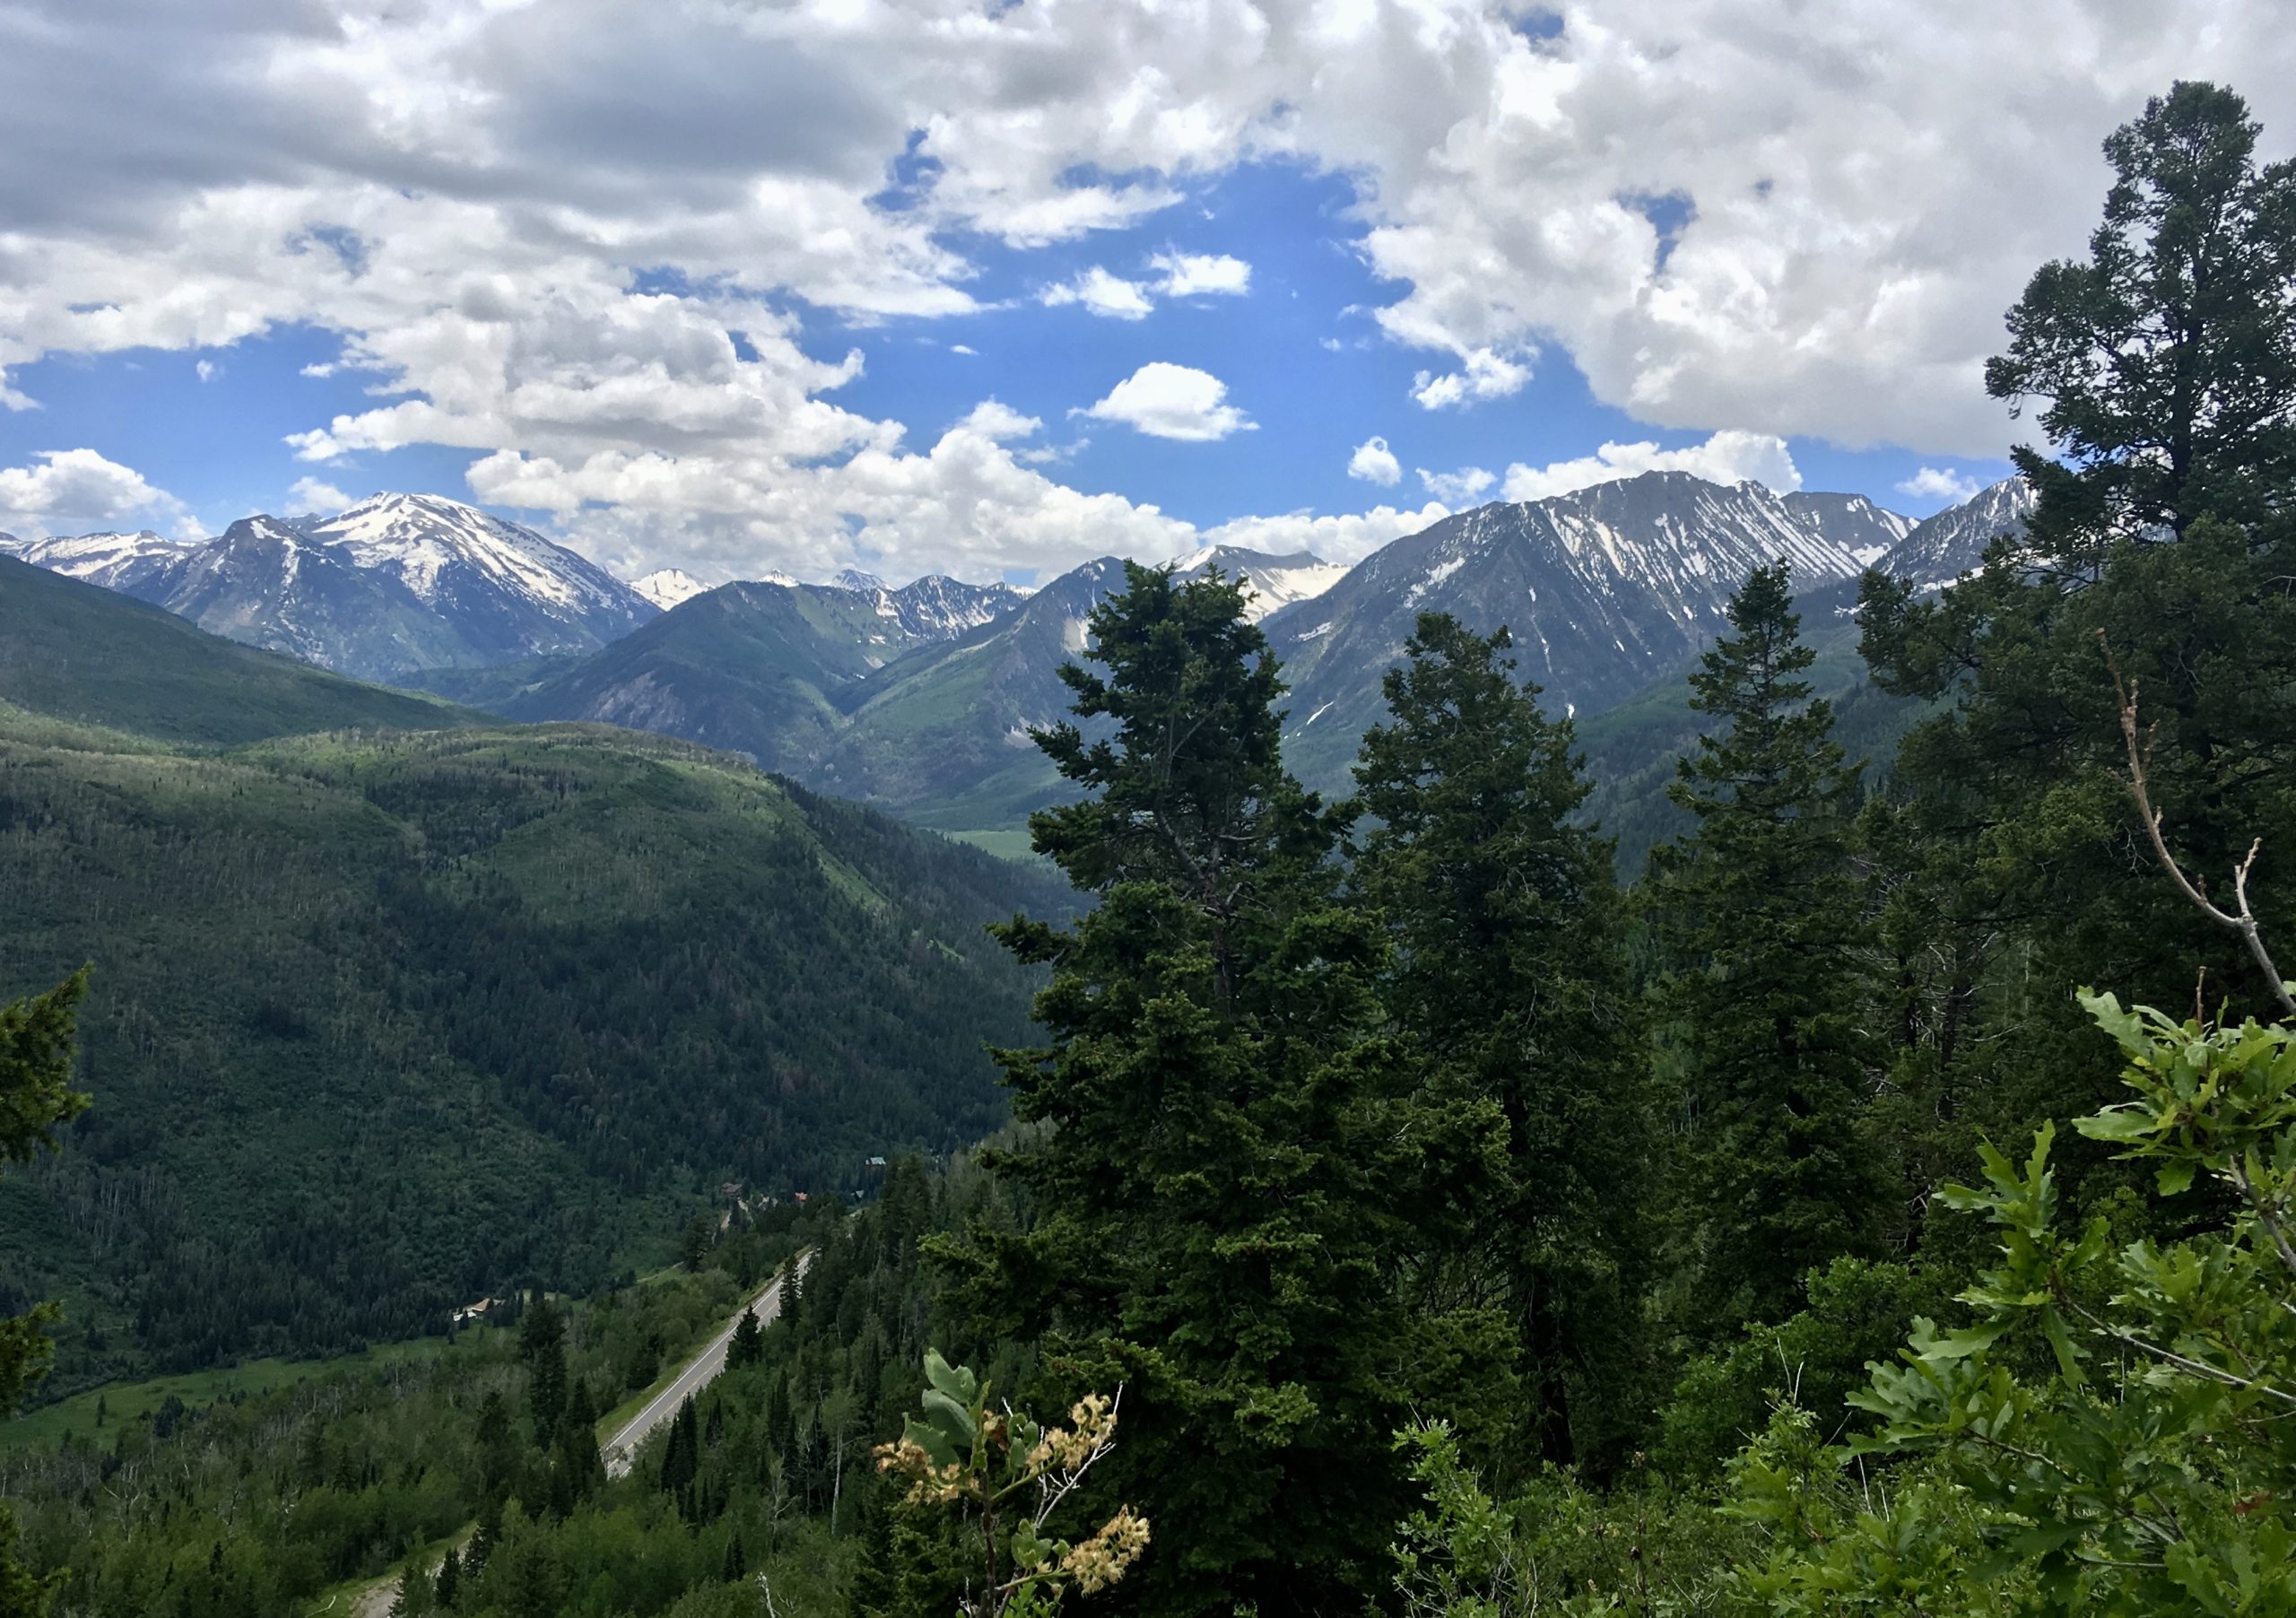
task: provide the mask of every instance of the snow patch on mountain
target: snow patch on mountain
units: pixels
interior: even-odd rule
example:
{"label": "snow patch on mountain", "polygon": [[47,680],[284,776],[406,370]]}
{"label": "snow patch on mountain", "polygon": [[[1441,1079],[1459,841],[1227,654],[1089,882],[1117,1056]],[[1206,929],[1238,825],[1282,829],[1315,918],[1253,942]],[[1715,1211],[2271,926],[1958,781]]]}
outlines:
{"label": "snow patch on mountain", "polygon": [[1176,578],[1197,578],[1217,566],[1225,577],[1241,581],[1246,590],[1245,615],[1255,623],[1284,607],[1321,596],[1349,572],[1344,565],[1326,562],[1308,551],[1276,555],[1232,545],[1216,545],[1201,548],[1171,562]]}

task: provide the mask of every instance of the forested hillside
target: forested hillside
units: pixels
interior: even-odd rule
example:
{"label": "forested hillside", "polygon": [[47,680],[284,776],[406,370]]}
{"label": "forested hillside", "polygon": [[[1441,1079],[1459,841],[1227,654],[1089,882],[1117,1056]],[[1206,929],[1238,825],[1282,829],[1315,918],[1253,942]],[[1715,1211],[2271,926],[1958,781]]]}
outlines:
{"label": "forested hillside", "polygon": [[229,744],[332,727],[433,728],[483,720],[485,716],[438,700],[354,682],[286,657],[222,639],[162,609],[0,555],[0,700],[28,711],[175,741]]}
{"label": "forested hillside", "polygon": [[103,1097],[41,1169],[5,1180],[8,1298],[65,1297],[59,1387],[135,1367],[198,1365],[225,1355],[319,1352],[435,1329],[448,1309],[521,1277],[585,1288],[665,1244],[670,1226],[738,1180],[752,1192],[839,1194],[861,1182],[865,1156],[974,1139],[1002,1113],[982,1040],[1019,1035],[1030,985],[980,930],[1019,901],[1061,903],[1057,888],[1019,868],[785,786],[691,745],[590,726],[301,737],[213,756],[13,714],[0,719],[0,909],[10,919],[0,993],[41,988],[86,961],[95,973],[80,1020],[83,1084]]}

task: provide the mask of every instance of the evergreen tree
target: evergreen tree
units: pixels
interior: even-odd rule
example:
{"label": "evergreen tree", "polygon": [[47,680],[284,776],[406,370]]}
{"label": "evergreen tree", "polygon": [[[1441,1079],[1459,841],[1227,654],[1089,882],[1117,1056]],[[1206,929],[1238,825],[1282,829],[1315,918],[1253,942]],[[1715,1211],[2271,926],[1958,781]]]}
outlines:
{"label": "evergreen tree", "polygon": [[463,1560],[455,1546],[448,1545],[441,1561],[433,1589],[436,1607],[442,1611],[451,1612],[455,1609],[460,1588]]}
{"label": "evergreen tree", "polygon": [[738,1370],[757,1364],[762,1354],[762,1332],[753,1309],[744,1309],[728,1343],[726,1363],[729,1370]]}
{"label": "evergreen tree", "polygon": [[2039,498],[2030,542],[2052,561],[2093,557],[2108,537],[2184,536],[2202,516],[2253,525],[2285,516],[2296,481],[2296,160],[2257,167],[2257,126],[2237,93],[2206,83],[2179,82],[2104,143],[2116,177],[2085,261],[2055,261],[2038,269],[2008,318],[2010,349],[1987,365],[1987,390],[1998,399],[2045,401],[2039,419],[2049,448],[2018,446],[2013,457]]}
{"label": "evergreen tree", "polygon": [[1699,1241],[1700,1318],[1708,1330],[1725,1330],[1742,1319],[1779,1320],[1797,1307],[1803,1272],[1840,1255],[1873,1255],[1880,1246],[1891,1192],[1860,1128],[1870,1046],[1862,1026],[1864,898],[1850,857],[1858,777],[1831,739],[1831,710],[1801,677],[1814,656],[1800,640],[1786,563],[1755,569],[1727,609],[1733,632],[1707,652],[1691,679],[1693,707],[1717,726],[1681,764],[1670,794],[1697,822],[1689,836],[1653,852],[1649,909],[1672,971],[1661,1000],[1674,1034],[1692,1135],[1687,1187]]}
{"label": "evergreen tree", "polygon": [[737,1529],[728,1535],[719,1576],[722,1582],[736,1582],[746,1577],[747,1562],[740,1534]]}
{"label": "evergreen tree", "polygon": [[[51,991],[0,1007],[0,1162],[21,1165],[56,1145],[54,1128],[84,1110],[89,1098],[71,1089],[76,1014],[88,981],[85,968]],[[41,1304],[24,1315],[0,1320],[0,1420],[13,1414],[45,1374],[53,1349],[46,1328],[59,1317],[54,1304]],[[33,1618],[48,1607],[50,1586],[21,1562],[15,1553],[17,1529],[13,1515],[0,1504],[0,1618]]]}
{"label": "evergreen tree", "polygon": [[1071,930],[1017,918],[1000,934],[1021,958],[1053,969],[1037,1008],[1051,1046],[1002,1055],[1017,1118],[1042,1127],[994,1161],[1026,1187],[1035,1222],[1024,1231],[975,1227],[972,1298],[994,1328],[1036,1336],[1067,1392],[1125,1383],[1125,1440],[1110,1464],[1178,1553],[1144,1562],[1135,1596],[1154,1613],[1256,1602],[1265,1614],[1359,1604],[1400,1494],[1381,1457],[1398,1414],[1393,1356],[1405,1326],[1381,1256],[1405,1217],[1417,1161],[1402,1114],[1409,1083],[1396,1048],[1376,1035],[1382,942],[1370,918],[1335,899],[1338,817],[1293,784],[1280,763],[1277,670],[1233,583],[1217,577],[1177,586],[1167,571],[1128,567],[1127,589],[1095,608],[1089,628],[1104,676],[1067,666],[1076,718],[1039,734],[1039,746],[1084,798],[1032,816],[1033,844],[1099,901]]}
{"label": "evergreen tree", "polygon": [[[1429,1118],[1449,1117],[1455,1152],[1431,1152],[1421,1207],[1455,1212],[1421,1280],[1429,1295],[1500,1288],[1529,1375],[1542,1449],[1553,1460],[1594,1459],[1638,1417],[1649,1390],[1637,1386],[1639,1256],[1649,1240],[1637,1200],[1652,1149],[1637,1017],[1630,1013],[1611,845],[1571,819],[1589,790],[1574,758],[1571,724],[1542,714],[1535,688],[1515,683],[1508,631],[1477,637],[1446,614],[1425,614],[1383,684],[1391,720],[1367,734],[1357,770],[1361,805],[1375,820],[1354,864],[1361,892],[1393,929],[1397,952],[1386,997],[1402,1032],[1431,1060]],[[1475,1109],[1495,1104],[1505,1155],[1488,1161]],[[1446,1407],[1464,1414],[1465,1365],[1447,1372]]]}
{"label": "evergreen tree", "polygon": [[[2093,1105],[2113,1084],[2112,1057],[2055,985],[2109,980],[2157,1005],[2189,998],[2196,967],[2225,961],[2224,937],[2165,886],[2126,881],[2152,856],[2126,787],[2119,704],[2104,654],[2138,687],[2153,800],[2186,866],[2223,891],[2254,837],[2268,838],[2263,873],[2295,855],[2271,841],[2296,812],[2296,604],[2284,586],[2296,563],[2296,164],[2256,162],[2257,128],[2239,97],[2211,84],[2179,83],[2105,143],[2116,177],[2086,259],[2044,265],[2009,315],[2010,347],[1987,371],[1996,396],[2039,403],[2046,449],[2017,452],[2039,500],[2028,535],[1999,546],[1992,564],[1934,601],[1873,575],[1860,596],[1865,653],[1886,690],[1952,704],[1909,735],[1897,762],[1928,886],[1967,938],[1988,940],[2004,970],[1971,979],[1992,1057],[1980,1124],[1999,1134]],[[2271,1005],[2270,987],[2237,961],[2210,978],[2209,991],[2259,1011]],[[2260,880],[2254,897],[2268,932],[2296,925],[2296,883]],[[2020,987],[2031,979],[2052,987],[2037,1004]]]}
{"label": "evergreen tree", "polygon": [[570,1513],[576,1504],[596,1493],[606,1481],[595,1430],[597,1419],[586,1379],[575,1379],[556,1437],[552,1471],[552,1503],[554,1514],[561,1518]]}
{"label": "evergreen tree", "polygon": [[546,1294],[542,1294],[529,1306],[520,1325],[519,1351],[528,1374],[528,1403],[537,1444],[546,1448],[551,1444],[566,1405],[567,1389],[563,1317]]}
{"label": "evergreen tree", "polygon": [[696,1414],[691,1395],[683,1401],[674,1417],[661,1462],[658,1483],[663,1491],[675,1495],[691,1484],[698,1473],[699,1446]]}

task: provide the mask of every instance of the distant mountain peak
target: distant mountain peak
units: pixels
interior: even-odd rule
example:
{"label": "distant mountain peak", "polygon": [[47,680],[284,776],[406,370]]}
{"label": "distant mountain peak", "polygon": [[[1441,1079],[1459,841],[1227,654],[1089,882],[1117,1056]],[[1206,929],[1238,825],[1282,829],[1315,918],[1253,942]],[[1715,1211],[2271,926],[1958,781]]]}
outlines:
{"label": "distant mountain peak", "polygon": [[1347,567],[1326,562],[1308,550],[1274,554],[1232,544],[1218,544],[1200,548],[1171,563],[1176,578],[1196,578],[1217,567],[1224,576],[1241,581],[1246,590],[1246,616],[1256,622],[1289,605],[1322,595],[1348,573]]}
{"label": "distant mountain peak", "polygon": [[887,588],[885,581],[879,576],[854,568],[848,568],[839,571],[830,581],[833,587],[865,593],[882,591]]}
{"label": "distant mountain peak", "polygon": [[672,567],[656,570],[631,582],[631,588],[665,612],[711,588],[681,569]]}

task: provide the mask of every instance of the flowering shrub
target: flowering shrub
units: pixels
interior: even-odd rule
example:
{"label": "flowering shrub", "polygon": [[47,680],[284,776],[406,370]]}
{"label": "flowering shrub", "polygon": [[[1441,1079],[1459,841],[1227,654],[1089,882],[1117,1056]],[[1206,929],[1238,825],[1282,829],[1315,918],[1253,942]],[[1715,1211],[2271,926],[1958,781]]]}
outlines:
{"label": "flowering shrub", "polygon": [[973,1618],[1033,1618],[1054,1611],[1072,1588],[1089,1596],[1118,1582],[1148,1546],[1149,1522],[1125,1505],[1091,1536],[1074,1544],[1050,1532],[1049,1520],[1096,1462],[1113,1448],[1121,1395],[1088,1394],[1071,1408],[1068,1427],[1044,1427],[1008,1406],[991,1410],[989,1387],[967,1368],[950,1366],[936,1350],[929,1350],[924,1363],[928,1385],[922,1397],[923,1419],[909,1418],[900,1439],[875,1449],[880,1472],[909,1483],[902,1503],[912,1510],[952,1506],[979,1524],[984,1561],[980,1586],[962,1609]]}

